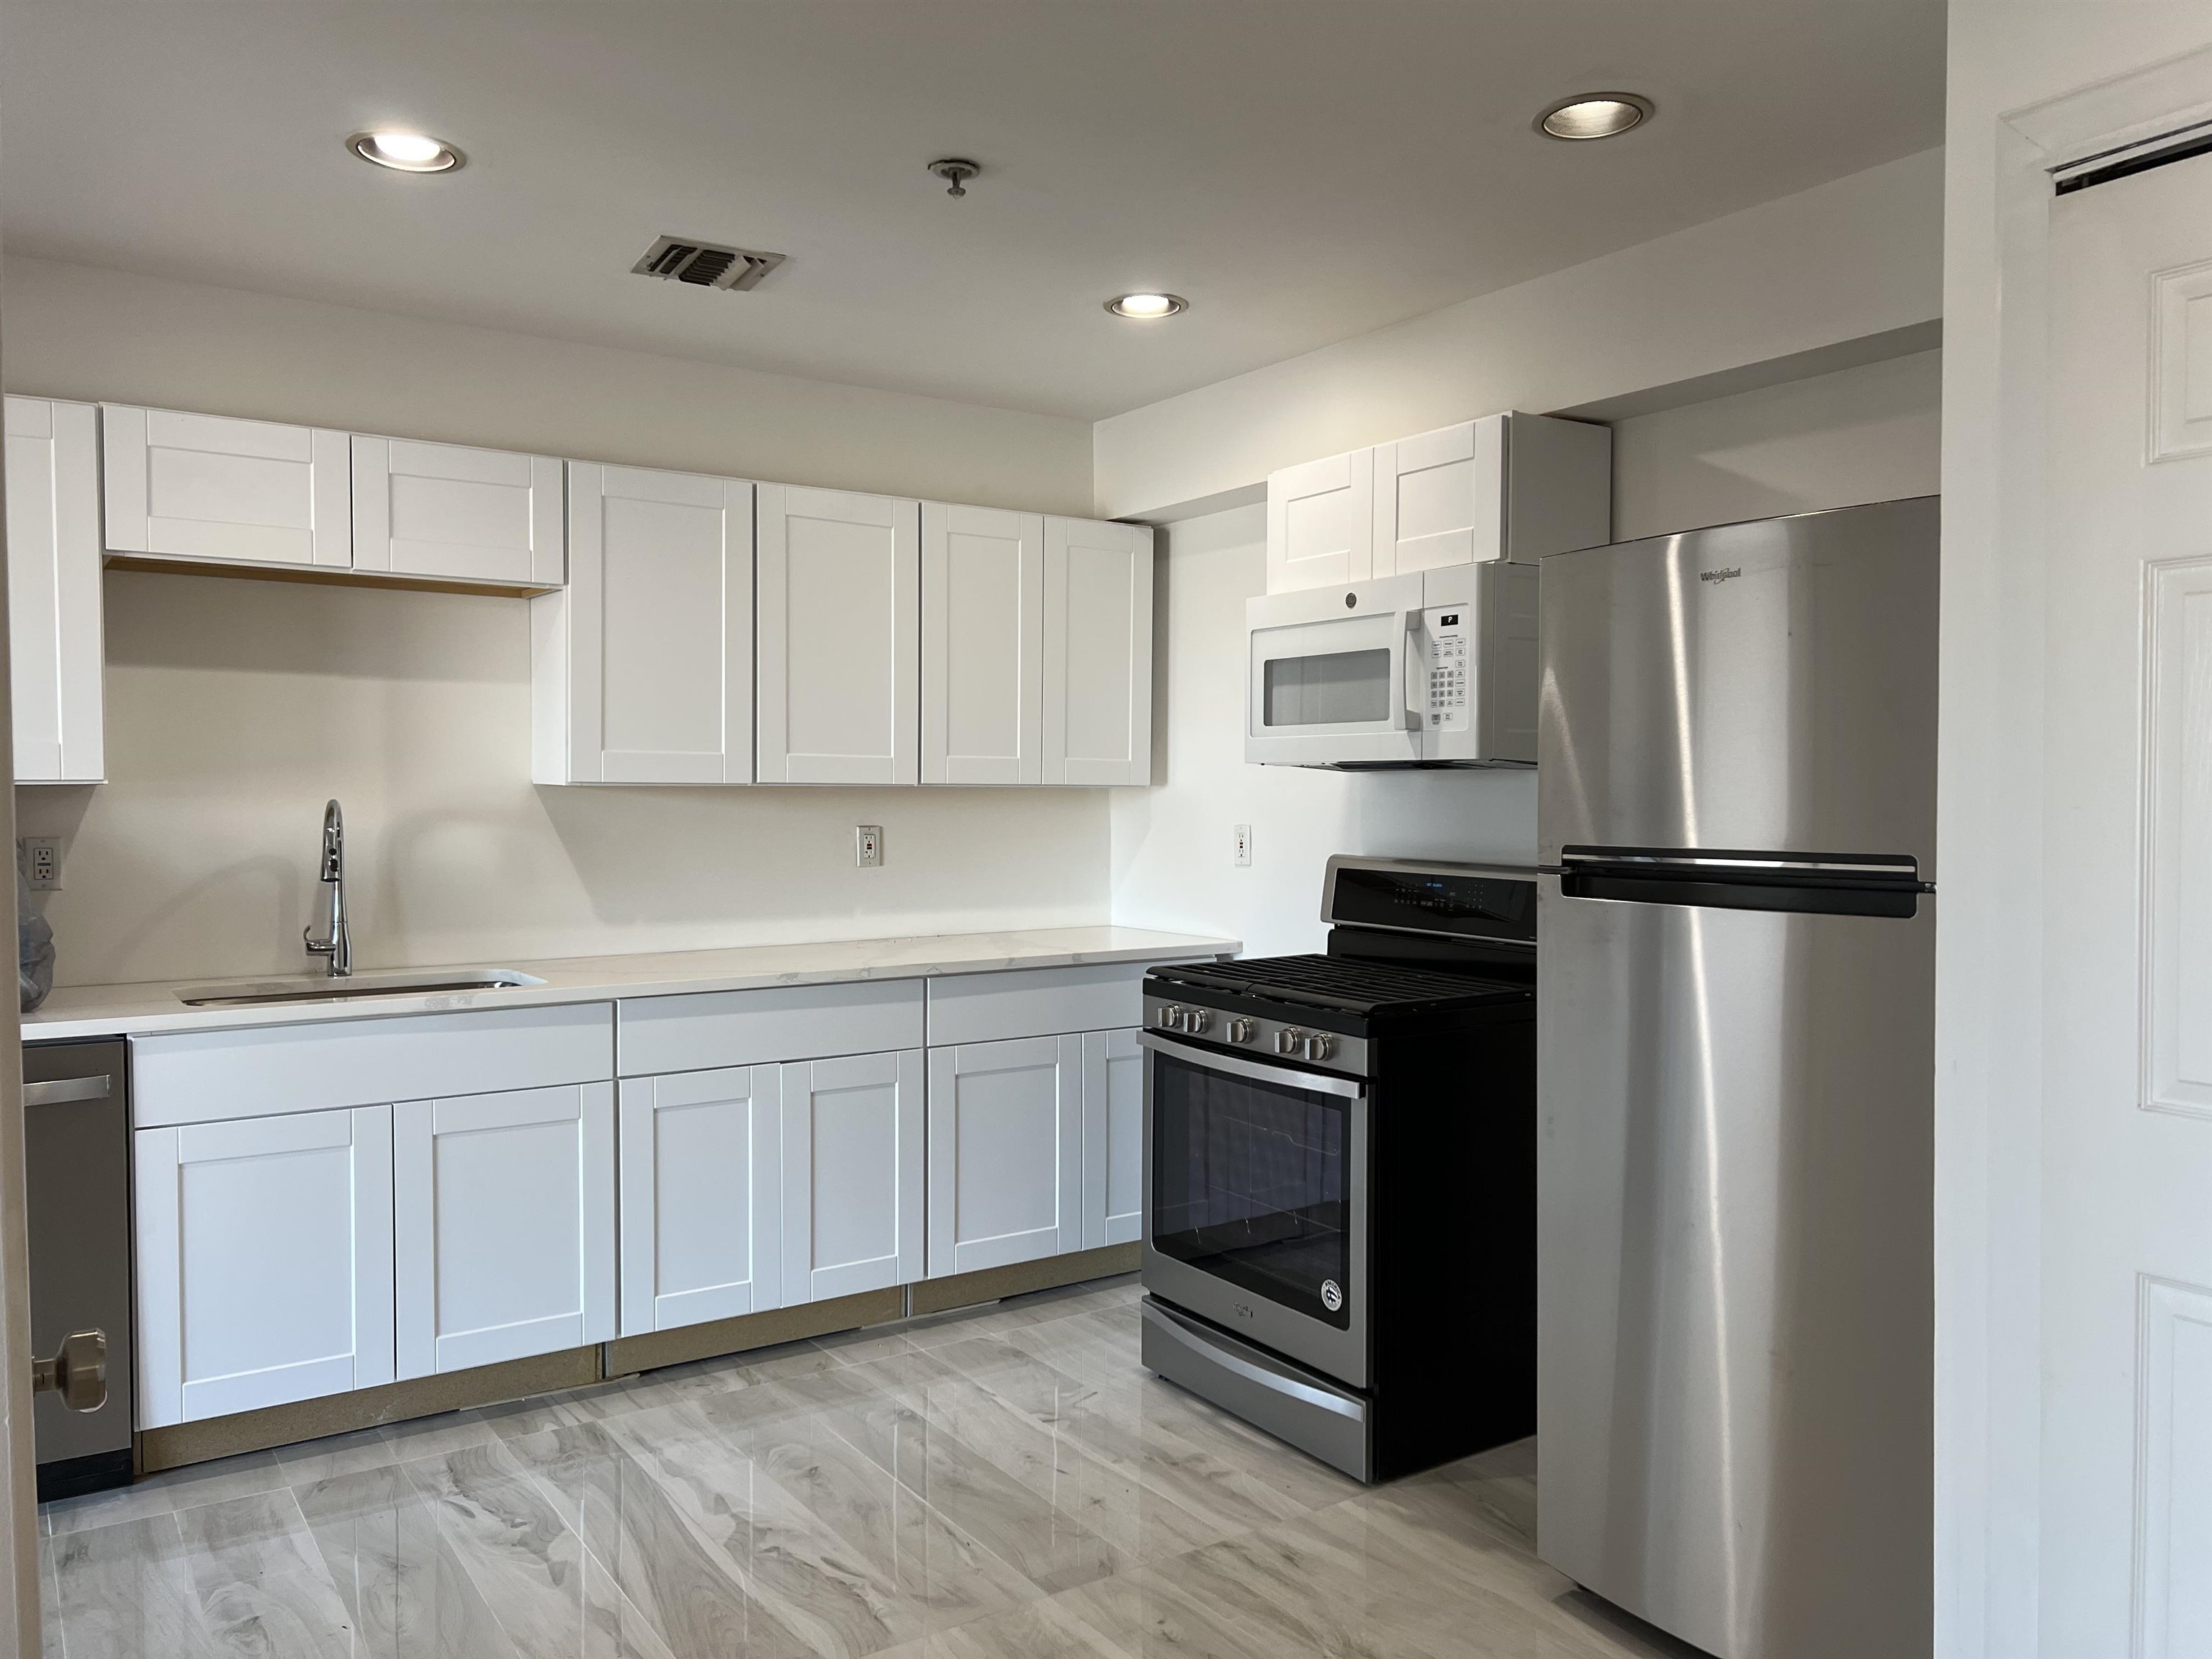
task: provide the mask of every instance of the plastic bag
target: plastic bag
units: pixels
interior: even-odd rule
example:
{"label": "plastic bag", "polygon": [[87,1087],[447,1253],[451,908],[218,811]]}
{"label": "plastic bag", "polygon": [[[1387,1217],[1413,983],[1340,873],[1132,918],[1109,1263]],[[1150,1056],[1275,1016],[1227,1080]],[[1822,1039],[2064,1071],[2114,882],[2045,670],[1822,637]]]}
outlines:
{"label": "plastic bag", "polygon": [[50,993],[52,986],[55,951],[51,924],[32,908],[27,883],[19,868],[18,879],[19,980],[21,1012],[27,1012],[39,1008]]}

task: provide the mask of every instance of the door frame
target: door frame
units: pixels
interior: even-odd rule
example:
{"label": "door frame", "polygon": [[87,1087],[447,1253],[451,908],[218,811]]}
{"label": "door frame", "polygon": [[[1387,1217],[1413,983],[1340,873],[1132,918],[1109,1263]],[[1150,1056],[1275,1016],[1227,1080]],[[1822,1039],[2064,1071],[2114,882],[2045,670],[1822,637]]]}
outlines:
{"label": "door frame", "polygon": [[[1936,1653],[1972,1659],[2039,1651],[2041,1521],[2041,1316],[2044,931],[2039,908],[2016,897],[2044,890],[2043,823],[2051,799],[2043,778],[2046,437],[2053,391],[2047,369],[2053,173],[2084,158],[2212,118],[2212,46],[1997,116],[1994,133],[1994,225],[1960,223],[1979,158],[1954,152],[1947,221],[1947,373],[1990,371],[1995,396],[1984,404],[1946,390],[1938,827],[1946,921],[1937,938],[1936,1140]],[[1978,240],[1994,240],[1996,292],[1972,288]]]}

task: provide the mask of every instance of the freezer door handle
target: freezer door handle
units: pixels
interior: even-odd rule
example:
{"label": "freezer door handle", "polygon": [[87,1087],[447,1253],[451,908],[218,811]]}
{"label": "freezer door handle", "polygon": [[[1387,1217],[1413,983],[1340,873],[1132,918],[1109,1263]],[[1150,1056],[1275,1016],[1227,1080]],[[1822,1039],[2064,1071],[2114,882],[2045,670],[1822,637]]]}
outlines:
{"label": "freezer door handle", "polygon": [[1565,897],[1722,908],[1908,919],[1917,915],[1919,897],[1935,889],[1919,878],[1917,860],[1907,855],[1813,854],[1779,852],[1570,846],[1562,849],[1560,864],[1552,867]]}

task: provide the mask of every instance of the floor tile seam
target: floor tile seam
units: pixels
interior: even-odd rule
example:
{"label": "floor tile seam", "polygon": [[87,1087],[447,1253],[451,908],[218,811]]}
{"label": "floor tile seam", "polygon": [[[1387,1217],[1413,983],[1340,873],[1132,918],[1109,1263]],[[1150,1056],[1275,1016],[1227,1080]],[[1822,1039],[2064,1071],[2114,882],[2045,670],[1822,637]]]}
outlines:
{"label": "floor tile seam", "polygon": [[[230,1571],[228,1583],[258,1583],[271,1577],[288,1576],[310,1576],[319,1571],[334,1595],[337,1588],[295,1492],[285,1486],[268,1491],[240,1495],[240,1498],[217,1502],[240,1501],[245,1498],[283,1497],[299,1528],[295,1534],[287,1527],[287,1536],[296,1545],[305,1545],[301,1562],[289,1566],[265,1567],[249,1572]],[[209,1589],[200,1589],[198,1572],[191,1576],[204,1613],[210,1595],[224,1587],[221,1582]],[[188,1558],[195,1553],[204,1559],[216,1553],[205,1551],[193,1552],[185,1539]],[[177,1511],[180,1535],[183,1539],[183,1516],[191,1511]],[[254,1547],[276,1542],[275,1539],[258,1540]]]}

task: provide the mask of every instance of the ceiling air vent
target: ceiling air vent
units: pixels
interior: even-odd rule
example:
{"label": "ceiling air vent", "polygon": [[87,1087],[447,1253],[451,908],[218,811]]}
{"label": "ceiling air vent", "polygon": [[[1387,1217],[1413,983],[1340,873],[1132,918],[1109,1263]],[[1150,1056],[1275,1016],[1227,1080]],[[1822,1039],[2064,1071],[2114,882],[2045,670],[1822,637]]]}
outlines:
{"label": "ceiling air vent", "polygon": [[697,286],[733,291],[750,290],[786,258],[781,253],[743,249],[662,234],[632,268],[635,273]]}

